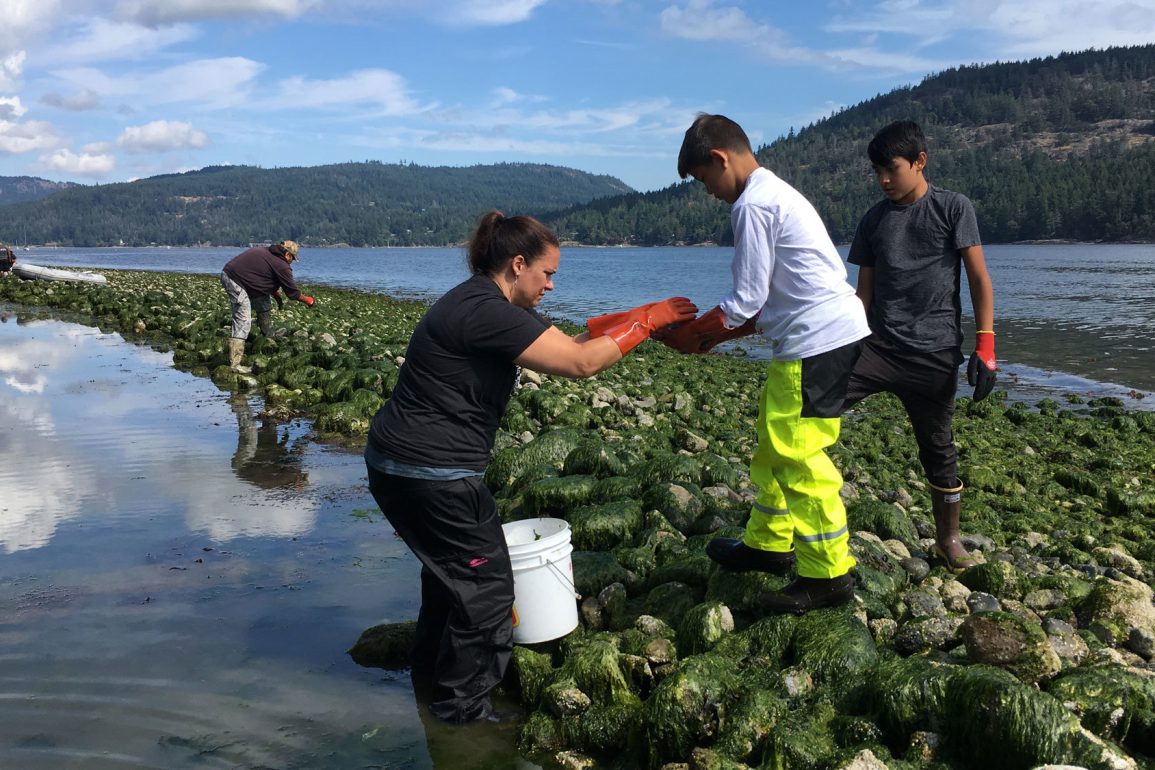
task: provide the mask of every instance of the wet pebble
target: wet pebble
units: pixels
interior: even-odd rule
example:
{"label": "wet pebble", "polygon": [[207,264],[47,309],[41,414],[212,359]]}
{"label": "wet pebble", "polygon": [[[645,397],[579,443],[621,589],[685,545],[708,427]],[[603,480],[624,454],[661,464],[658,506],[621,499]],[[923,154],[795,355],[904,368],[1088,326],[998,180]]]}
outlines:
{"label": "wet pebble", "polygon": [[996,612],[1002,610],[1002,606],[997,598],[988,593],[977,591],[972,591],[966,598],[966,603],[971,613],[988,612]]}

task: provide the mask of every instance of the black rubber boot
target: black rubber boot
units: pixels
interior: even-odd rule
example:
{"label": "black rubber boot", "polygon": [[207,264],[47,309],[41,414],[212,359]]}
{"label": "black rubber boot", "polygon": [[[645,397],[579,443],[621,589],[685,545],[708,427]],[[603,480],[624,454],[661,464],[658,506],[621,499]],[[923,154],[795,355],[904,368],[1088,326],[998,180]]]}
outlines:
{"label": "black rubber boot", "polygon": [[775,552],[756,549],[746,545],[741,539],[735,538],[717,537],[710,540],[705,549],[708,556],[714,561],[726,569],[737,571],[760,571],[778,575],[785,575],[790,573],[794,567],[795,557],[793,552]]}
{"label": "black rubber boot", "polygon": [[836,606],[847,602],[853,598],[855,582],[853,576],[848,573],[834,578],[819,578],[797,577],[779,592],[764,592],[760,598],[761,607],[768,612],[787,612],[802,613],[815,608]]}
{"label": "black rubber boot", "polygon": [[934,551],[952,573],[958,574],[978,563],[977,559],[967,552],[960,539],[960,526],[961,492],[963,488],[961,482],[956,488],[946,489],[930,484],[931,490],[932,508],[936,531]]}
{"label": "black rubber boot", "polygon": [[258,325],[263,335],[267,338],[272,338],[274,335],[271,318],[271,312],[258,312],[256,315]]}

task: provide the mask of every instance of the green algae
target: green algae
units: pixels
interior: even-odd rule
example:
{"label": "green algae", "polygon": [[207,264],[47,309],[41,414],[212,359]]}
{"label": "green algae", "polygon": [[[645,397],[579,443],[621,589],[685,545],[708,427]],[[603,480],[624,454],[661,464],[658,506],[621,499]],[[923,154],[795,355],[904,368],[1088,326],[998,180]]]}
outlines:
{"label": "green algae", "polygon": [[711,743],[719,733],[740,688],[741,681],[737,662],[728,657],[708,654],[684,659],[678,662],[644,703],[646,741],[651,751],[651,766],[688,756],[694,746]]}
{"label": "green algae", "polygon": [[947,691],[955,667],[933,662],[926,658],[916,656],[908,658],[892,658],[882,661],[865,676],[861,699],[864,711],[878,724],[891,745],[905,744],[911,734],[917,731],[937,732],[947,727],[944,721],[944,707]]}
{"label": "green algae", "polygon": [[729,609],[725,605],[718,602],[707,602],[693,606],[685,612],[678,626],[677,635],[678,648],[688,655],[695,655],[709,651],[728,634],[734,630],[734,621]]}
{"label": "green algae", "polygon": [[857,617],[844,609],[836,608],[811,611],[802,616],[796,625],[792,642],[796,664],[812,674],[816,683],[827,685],[832,696],[840,699],[848,697],[860,686],[863,678],[879,661],[879,653],[870,632]]}
{"label": "green algae", "polygon": [[883,539],[897,539],[909,547],[917,545],[919,537],[913,523],[903,510],[892,503],[868,499],[854,502],[847,506],[847,522],[851,531],[868,531],[874,533]]}
{"label": "green algae", "polygon": [[1110,767],[1120,758],[1118,752],[1104,744],[1081,726],[1078,719],[1053,696],[1021,683],[1008,672],[982,665],[958,667],[950,679],[944,702],[944,719],[949,728],[948,745],[953,756],[966,759],[967,763],[996,768],[1022,768],[1045,764],[1081,765],[1091,770]]}
{"label": "green algae", "polygon": [[1078,715],[1083,726],[1102,738],[1144,750],[1155,744],[1155,735],[1148,715],[1155,711],[1155,682],[1149,677],[1119,666],[1106,665],[1077,668],[1061,674],[1048,684],[1046,691],[1069,707]]}
{"label": "green algae", "polygon": [[[638,502],[631,500],[621,500],[613,502],[582,506],[569,511],[568,518],[573,532],[572,537],[575,547],[585,550],[607,551],[625,542],[633,539],[640,529],[643,522],[642,510]],[[569,479],[578,478],[587,479],[592,477],[583,476],[579,477],[565,477]]]}

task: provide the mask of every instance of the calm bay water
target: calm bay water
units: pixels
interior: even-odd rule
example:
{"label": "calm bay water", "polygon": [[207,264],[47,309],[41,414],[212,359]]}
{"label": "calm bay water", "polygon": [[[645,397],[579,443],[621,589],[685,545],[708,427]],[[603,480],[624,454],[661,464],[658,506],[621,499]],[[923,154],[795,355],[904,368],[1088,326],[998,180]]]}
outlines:
{"label": "calm bay water", "polygon": [[[996,294],[997,350],[1005,386],[1028,400],[1067,391],[1091,395],[1117,395],[1136,408],[1155,408],[1155,398],[1140,399],[1155,389],[1155,245],[1045,244],[984,247]],[[564,250],[555,290],[544,300],[543,309],[555,317],[579,322],[590,315],[617,310],[673,295],[687,295],[703,309],[713,306],[729,288],[730,248],[569,248]],[[305,249],[294,270],[299,280],[425,299],[433,299],[468,276],[462,249]],[[210,273],[216,273],[238,249],[133,249],[34,249],[19,253],[22,260],[36,264]],[[964,316],[970,312],[964,284]],[[965,327],[968,345],[973,326]],[[747,345],[758,356],[757,345]]]}

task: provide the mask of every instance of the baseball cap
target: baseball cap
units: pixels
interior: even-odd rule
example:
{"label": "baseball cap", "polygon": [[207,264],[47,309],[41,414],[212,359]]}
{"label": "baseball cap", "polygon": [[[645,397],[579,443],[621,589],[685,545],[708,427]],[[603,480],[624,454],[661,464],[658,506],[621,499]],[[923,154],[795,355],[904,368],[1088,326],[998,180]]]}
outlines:
{"label": "baseball cap", "polygon": [[283,240],[278,244],[285,249],[287,253],[291,255],[294,259],[298,258],[299,246],[294,240]]}

